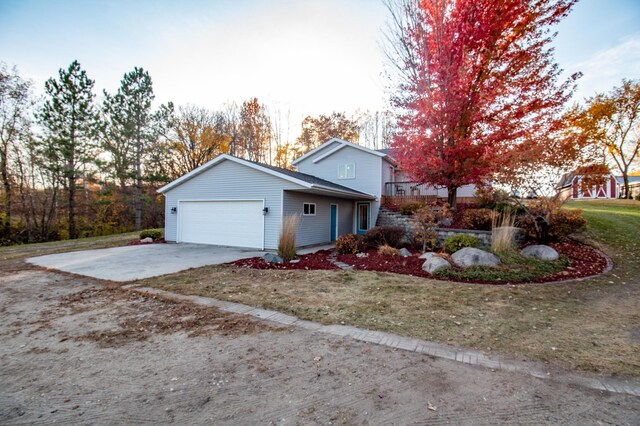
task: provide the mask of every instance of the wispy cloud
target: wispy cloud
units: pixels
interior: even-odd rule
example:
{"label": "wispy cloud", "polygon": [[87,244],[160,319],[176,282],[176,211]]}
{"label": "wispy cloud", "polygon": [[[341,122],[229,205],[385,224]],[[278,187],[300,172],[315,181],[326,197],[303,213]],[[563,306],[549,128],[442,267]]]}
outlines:
{"label": "wispy cloud", "polygon": [[620,85],[622,79],[640,79],[640,33],[622,39],[617,45],[610,48],[598,51],[585,60],[567,67],[564,71],[571,72],[580,71],[585,75],[579,80],[576,100],[582,101],[584,99],[592,96],[599,92],[608,92],[615,86]]}

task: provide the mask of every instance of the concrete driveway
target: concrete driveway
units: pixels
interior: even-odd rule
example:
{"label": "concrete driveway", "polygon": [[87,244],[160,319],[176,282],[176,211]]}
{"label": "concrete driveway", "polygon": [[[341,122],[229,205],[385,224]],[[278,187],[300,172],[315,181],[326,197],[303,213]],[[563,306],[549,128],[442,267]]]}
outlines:
{"label": "concrete driveway", "polygon": [[262,256],[264,252],[252,249],[191,244],[151,244],[147,245],[129,246],[55,254],[30,258],[26,262],[39,266],[107,280],[123,282],[173,273],[192,268],[225,263],[248,257]]}

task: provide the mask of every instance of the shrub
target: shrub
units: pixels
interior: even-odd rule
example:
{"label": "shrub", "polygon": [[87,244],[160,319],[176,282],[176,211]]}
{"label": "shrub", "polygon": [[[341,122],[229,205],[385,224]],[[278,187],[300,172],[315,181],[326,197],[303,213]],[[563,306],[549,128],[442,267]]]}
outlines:
{"label": "shrub", "polygon": [[336,249],[339,254],[355,254],[361,251],[363,246],[363,238],[361,235],[353,234],[346,234],[338,237],[336,241]]}
{"label": "shrub", "polygon": [[438,235],[436,231],[431,229],[429,230],[420,230],[415,231],[409,243],[417,250],[423,250],[421,252],[432,251],[437,248],[438,244]]}
{"label": "shrub", "polygon": [[446,251],[450,253],[453,253],[463,248],[470,247],[476,247],[478,244],[478,238],[472,235],[464,234],[460,234],[453,236],[449,237],[444,240],[443,245]]}
{"label": "shrub", "polygon": [[400,255],[400,251],[396,248],[385,244],[386,245],[381,245],[378,249],[378,254],[388,256],[398,256]]}
{"label": "shrub", "polygon": [[576,210],[558,210],[552,213],[549,229],[549,236],[552,240],[561,241],[566,239],[569,235],[584,229],[586,225],[586,221],[582,215],[582,210]]}
{"label": "shrub", "polygon": [[[582,216],[582,211],[578,209],[572,210],[553,209],[547,216],[531,207],[528,215],[519,215],[517,221],[519,227],[523,228],[527,237],[534,240],[545,244],[546,240],[553,241],[561,241],[566,240],[569,235],[582,230],[586,225],[586,221]],[[546,232],[539,229],[546,226]],[[545,222],[545,217],[548,217],[548,223]]]}
{"label": "shrub", "polygon": [[284,260],[292,260],[296,255],[296,236],[299,219],[298,215],[287,215],[284,219],[279,238],[278,249],[278,255]]}
{"label": "shrub", "polygon": [[141,231],[139,235],[140,239],[148,238],[152,238],[154,240],[160,239],[163,235],[163,231],[160,229],[147,229],[142,231]]}
{"label": "shrub", "polygon": [[492,217],[493,211],[485,208],[479,209],[469,209],[464,211],[462,220],[466,228],[470,229],[483,230],[491,230],[492,226]]}
{"label": "shrub", "polygon": [[495,190],[489,186],[485,186],[477,189],[474,195],[476,201],[479,206],[483,208],[494,209],[497,205],[504,204],[508,204],[510,199],[509,195],[506,191],[502,190]]}
{"label": "shrub", "polygon": [[636,196],[635,194],[635,199],[636,201],[640,201],[640,194],[639,192]]}
{"label": "shrub", "polygon": [[400,207],[400,213],[403,215],[411,215],[413,214],[421,208],[424,206],[420,203],[416,202],[407,202],[409,203],[402,204]]}
{"label": "shrub", "polygon": [[370,229],[365,233],[364,242],[368,247],[376,248],[384,244],[394,247],[400,247],[401,244],[405,236],[406,232],[404,228],[396,226],[378,226]]}
{"label": "shrub", "polygon": [[437,235],[434,229],[444,221],[452,217],[448,204],[442,206],[430,205],[426,205],[419,209],[414,215],[415,223],[414,237],[415,243],[422,244],[422,252],[436,247],[437,241]]}

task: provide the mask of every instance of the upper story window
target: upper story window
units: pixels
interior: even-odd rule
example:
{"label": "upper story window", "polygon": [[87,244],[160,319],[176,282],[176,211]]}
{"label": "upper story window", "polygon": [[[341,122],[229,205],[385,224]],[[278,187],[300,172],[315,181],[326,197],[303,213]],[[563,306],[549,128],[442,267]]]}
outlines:
{"label": "upper story window", "polygon": [[355,177],[355,163],[347,163],[345,164],[339,164],[338,167],[338,179],[354,179]]}
{"label": "upper story window", "polygon": [[303,215],[308,216],[315,216],[316,214],[316,204],[314,203],[303,203]]}

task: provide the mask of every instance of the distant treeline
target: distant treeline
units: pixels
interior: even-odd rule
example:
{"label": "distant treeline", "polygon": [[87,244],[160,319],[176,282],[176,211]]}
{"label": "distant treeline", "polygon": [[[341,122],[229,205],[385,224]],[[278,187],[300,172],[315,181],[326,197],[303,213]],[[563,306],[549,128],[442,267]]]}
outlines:
{"label": "distant treeline", "polygon": [[288,112],[269,108],[254,98],[239,104],[231,102],[214,111],[192,105],[176,106],[169,102],[155,107],[152,80],[147,70],[138,67],[124,75],[120,86],[115,93],[103,92],[98,100],[94,91],[94,83],[76,60],[45,83],[44,95],[34,95],[32,82],[21,78],[17,70],[0,62],[0,245],[103,235],[164,226],[163,198],[156,193],[157,188],[223,153],[287,168],[293,159],[332,137],[338,137],[376,149],[387,147],[393,130],[393,121],[390,112],[360,112],[350,117],[339,111],[302,120],[300,135],[294,139],[289,138],[290,121]]}

